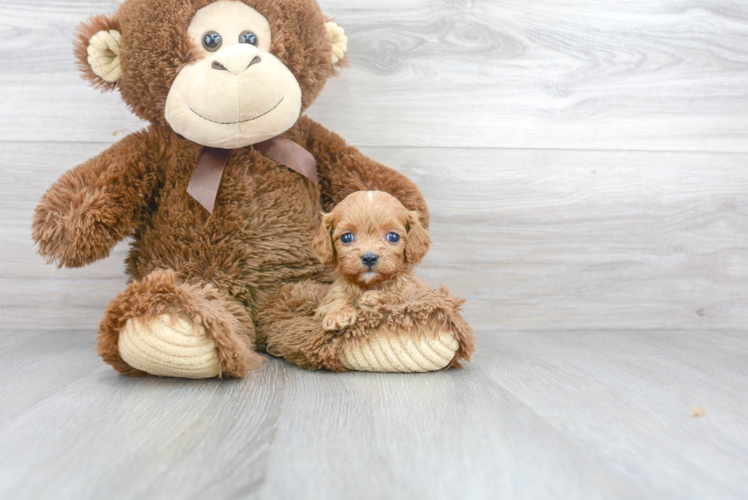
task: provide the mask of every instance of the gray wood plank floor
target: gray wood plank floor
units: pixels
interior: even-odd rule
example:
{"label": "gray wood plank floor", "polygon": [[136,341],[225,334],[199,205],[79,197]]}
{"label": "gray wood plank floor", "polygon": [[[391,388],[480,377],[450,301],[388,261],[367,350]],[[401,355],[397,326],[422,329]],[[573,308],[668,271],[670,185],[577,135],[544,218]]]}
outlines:
{"label": "gray wood plank floor", "polygon": [[[410,176],[421,188],[433,212],[433,249],[418,272],[432,286],[443,282],[468,300],[465,314],[478,333],[478,352],[467,370],[418,375],[312,373],[273,359],[241,381],[194,381],[124,378],[115,373],[95,356],[93,337],[107,301],[124,288],[124,243],[108,259],[75,271],[45,266],[30,240],[30,215],[40,195],[61,174],[142,125],[114,95],[88,89],[75,72],[70,42],[75,25],[94,13],[114,12],[117,0],[0,0],[0,217],[0,498],[736,498],[748,498],[748,21],[748,4],[741,0],[524,1],[490,0],[322,0],[323,9],[348,30],[351,66],[329,85],[308,113],[374,158]],[[696,406],[707,409],[704,418],[689,415]]]}
{"label": "gray wood plank floor", "polygon": [[[471,368],[423,375],[341,374],[307,372],[274,359],[242,381],[199,381],[124,378],[115,374],[90,352],[90,331],[52,331],[36,329],[2,337],[0,389],[4,403],[0,417],[0,495],[4,498],[687,498],[742,498],[748,481],[748,374],[745,369],[748,345],[744,332],[596,331],[518,332],[479,331],[479,350]],[[688,412],[699,405],[707,409],[708,417],[694,418]]]}

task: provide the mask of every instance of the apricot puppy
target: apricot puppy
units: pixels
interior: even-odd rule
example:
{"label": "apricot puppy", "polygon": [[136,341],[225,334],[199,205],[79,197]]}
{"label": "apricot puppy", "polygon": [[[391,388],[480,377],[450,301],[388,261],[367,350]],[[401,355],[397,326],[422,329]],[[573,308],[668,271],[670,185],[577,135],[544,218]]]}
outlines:
{"label": "apricot puppy", "polygon": [[427,285],[415,276],[414,267],[419,264],[428,251],[431,243],[428,233],[420,223],[418,213],[406,209],[395,197],[380,191],[359,191],[348,196],[329,213],[324,215],[321,227],[313,242],[313,250],[323,264],[335,266],[336,280],[315,314],[326,330],[340,330],[356,324],[358,305],[374,306],[385,301],[395,301],[405,293],[419,288],[428,289]]}

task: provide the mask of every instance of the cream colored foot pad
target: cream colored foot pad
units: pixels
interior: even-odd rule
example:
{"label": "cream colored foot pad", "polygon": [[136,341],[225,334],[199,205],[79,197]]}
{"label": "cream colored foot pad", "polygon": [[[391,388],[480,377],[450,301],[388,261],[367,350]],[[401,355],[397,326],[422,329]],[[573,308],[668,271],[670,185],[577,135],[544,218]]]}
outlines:
{"label": "cream colored foot pad", "polygon": [[220,373],[220,363],[216,347],[203,328],[198,331],[193,325],[181,318],[173,322],[168,314],[152,318],[140,318],[129,320],[120,334],[118,344],[119,351],[123,360],[133,367],[153,375],[199,379],[217,377]]}
{"label": "cream colored foot pad", "polygon": [[446,367],[454,357],[459,347],[459,343],[451,333],[441,332],[436,339],[423,335],[419,338],[407,334],[402,336],[380,335],[375,332],[368,338],[353,348],[344,348],[339,359],[346,369],[357,371],[386,372],[422,372],[435,371]]}

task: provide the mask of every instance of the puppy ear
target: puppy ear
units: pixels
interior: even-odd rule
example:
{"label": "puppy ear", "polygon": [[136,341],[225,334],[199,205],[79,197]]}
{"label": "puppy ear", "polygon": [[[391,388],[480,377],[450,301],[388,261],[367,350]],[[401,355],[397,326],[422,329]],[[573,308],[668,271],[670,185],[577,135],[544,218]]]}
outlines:
{"label": "puppy ear", "polygon": [[322,222],[319,230],[313,241],[312,247],[315,254],[320,261],[325,265],[331,265],[335,263],[336,255],[332,238],[333,226],[332,214],[323,214]]}
{"label": "puppy ear", "polygon": [[74,51],[79,69],[83,74],[84,79],[88,80],[95,87],[106,91],[115,89],[122,75],[120,67],[120,59],[121,37],[117,18],[104,15],[96,15],[79,25],[76,31],[74,43]]}
{"label": "puppy ear", "polygon": [[410,212],[408,216],[408,229],[405,253],[406,261],[413,265],[418,265],[426,255],[431,245],[431,241],[428,233],[421,224],[418,212]]}

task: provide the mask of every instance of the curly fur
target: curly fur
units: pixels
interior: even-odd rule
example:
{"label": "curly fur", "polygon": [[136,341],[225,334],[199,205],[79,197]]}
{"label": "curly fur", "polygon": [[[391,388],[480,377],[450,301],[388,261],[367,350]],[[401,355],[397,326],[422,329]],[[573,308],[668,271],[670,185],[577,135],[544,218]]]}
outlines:
{"label": "curly fur", "polygon": [[[421,226],[418,213],[409,211],[393,196],[380,191],[359,191],[348,196],[329,213],[324,216],[320,229],[313,242],[313,249],[322,263],[329,266],[334,264],[336,279],[332,288],[318,310],[317,315],[326,329],[341,329],[355,322],[356,308],[360,302],[395,298],[414,287],[427,288],[416,276],[413,269],[425,256],[431,244],[427,231]],[[372,266],[365,265],[362,259],[364,255],[375,255],[378,261]],[[345,233],[355,238],[352,242],[345,244],[340,241]],[[389,242],[387,238],[392,232],[401,238],[396,242]]]}

